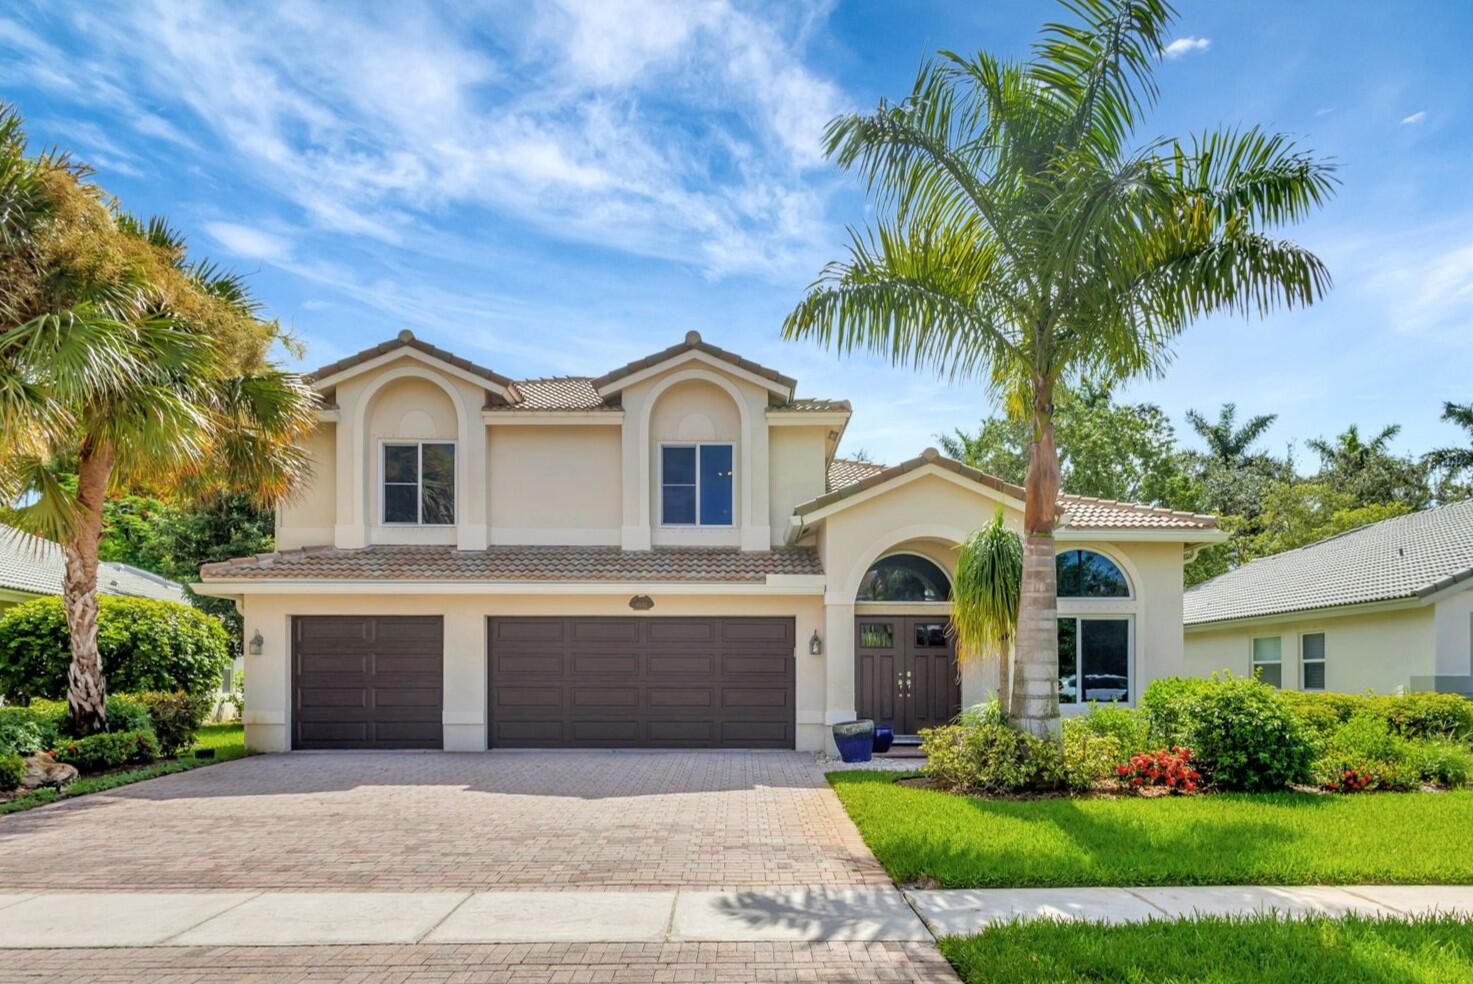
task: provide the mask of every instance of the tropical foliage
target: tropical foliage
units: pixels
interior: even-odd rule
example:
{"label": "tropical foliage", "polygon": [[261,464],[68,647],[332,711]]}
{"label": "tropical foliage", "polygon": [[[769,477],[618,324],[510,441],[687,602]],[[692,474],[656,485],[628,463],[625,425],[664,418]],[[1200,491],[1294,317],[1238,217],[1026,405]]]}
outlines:
{"label": "tropical foliage", "polygon": [[1332,169],[1280,135],[1253,128],[1202,132],[1183,139],[1137,141],[1135,134],[1158,94],[1153,77],[1174,12],[1165,0],[1066,0],[1067,23],[1047,24],[1027,61],[945,52],[922,67],[907,98],[833,120],[826,131],[827,153],[843,168],[857,172],[876,203],[878,219],[852,236],[846,258],[828,265],[784,323],[786,338],[815,340],[842,354],[864,348],[904,365],[976,382],[1005,398],[1012,418],[1027,424],[1024,581],[1010,717],[1033,734],[1051,733],[1057,720],[1053,526],[1061,475],[1054,427],[1059,390],[1083,378],[1112,382],[1163,370],[1174,338],[1199,317],[1216,312],[1256,315],[1315,302],[1329,286],[1329,274],[1317,256],[1271,232],[1308,214],[1333,191]]}
{"label": "tropical foliage", "polygon": [[959,657],[963,662],[975,658],[997,661],[1000,699],[1004,710],[1007,706],[1012,646],[1016,634],[1021,585],[1023,552],[1021,539],[1017,533],[1005,527],[1003,510],[999,507],[992,522],[978,531],[959,547],[956,571],[952,587],[951,628],[956,640]]}
{"label": "tropical foliage", "polygon": [[65,559],[64,592],[71,653],[69,676],[70,727],[79,737],[106,729],[104,670],[98,655],[96,578],[105,502],[113,494],[144,488],[200,498],[235,492],[267,501],[290,493],[307,464],[296,440],[314,424],[315,398],[303,380],[271,363],[271,348],[289,340],[276,322],[263,319],[242,278],[189,255],[184,239],[161,219],[138,221],[91,181],[89,169],[58,153],[29,154],[21,120],[14,110],[0,105],[0,432],[0,503],[10,503],[7,522],[61,543]]}

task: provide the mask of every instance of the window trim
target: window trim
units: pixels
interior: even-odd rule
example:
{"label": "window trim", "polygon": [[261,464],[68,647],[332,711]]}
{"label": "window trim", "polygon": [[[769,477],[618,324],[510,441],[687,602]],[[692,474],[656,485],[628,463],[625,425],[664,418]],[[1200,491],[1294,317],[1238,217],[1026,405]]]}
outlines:
{"label": "window trim", "polygon": [[[403,529],[421,528],[436,529],[450,529],[456,527],[460,516],[459,490],[460,460],[458,441],[451,439],[418,439],[380,438],[379,443],[379,469],[377,485],[380,503],[378,517],[380,526]],[[447,523],[422,523],[423,509],[423,449],[425,444],[448,445],[452,447],[454,471],[452,478],[452,508],[457,521]],[[417,479],[414,486],[420,491],[416,496],[416,522],[389,521],[387,517],[387,497],[385,490],[388,484],[386,461],[387,449],[392,446],[414,446],[417,450]],[[391,483],[397,485],[404,485],[409,483]]]}
{"label": "window trim", "polygon": [[[1275,635],[1270,634],[1259,636],[1249,636],[1249,676],[1254,679],[1260,679],[1258,672],[1260,666],[1278,666],[1280,677],[1278,685],[1271,684],[1279,689],[1283,689],[1283,669],[1284,665],[1283,640],[1283,634]],[[1261,640],[1274,639],[1279,642],[1279,657],[1277,661],[1262,660],[1256,659],[1255,648],[1255,642]]]}
{"label": "window trim", "polygon": [[[666,529],[734,529],[737,525],[737,468],[736,441],[677,441],[673,442],[660,442],[658,446],[657,489],[658,527]],[[696,448],[695,475],[695,517],[693,523],[667,523],[664,518],[664,451],[668,448]],[[705,523],[701,521],[703,486],[701,468],[701,448],[708,446],[726,447],[730,449],[732,458],[731,473],[732,519],[726,523]]]}
{"label": "window trim", "polygon": [[[1299,633],[1299,681],[1301,691],[1315,693],[1325,692],[1327,688],[1327,635],[1324,631]],[[1311,636],[1318,636],[1321,640],[1321,657],[1316,660],[1306,660],[1304,653],[1304,641]],[[1305,681],[1305,667],[1311,663],[1320,665],[1322,674],[1322,685],[1316,688],[1309,688]]]}
{"label": "window trim", "polygon": [[[1076,642],[1076,659],[1080,659],[1079,643],[1082,633],[1079,623],[1083,621],[1125,621],[1127,625],[1127,669],[1126,676],[1130,700],[1104,702],[1082,700],[1077,692],[1075,701],[1067,703],[1061,699],[1058,704],[1063,711],[1073,709],[1085,713],[1094,704],[1105,706],[1134,707],[1138,705],[1140,696],[1137,678],[1138,661],[1136,654],[1136,618],[1134,612],[1086,611],[1058,612],[1055,622],[1070,619],[1075,622]],[[1076,665],[1076,692],[1084,676],[1083,667]]]}

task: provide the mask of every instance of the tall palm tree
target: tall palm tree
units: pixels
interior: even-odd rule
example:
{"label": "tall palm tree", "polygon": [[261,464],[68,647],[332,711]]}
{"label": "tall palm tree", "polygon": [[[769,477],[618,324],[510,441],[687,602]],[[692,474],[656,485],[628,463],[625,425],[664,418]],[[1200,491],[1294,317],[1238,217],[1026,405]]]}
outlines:
{"label": "tall palm tree", "polygon": [[1441,419],[1455,424],[1467,432],[1469,437],[1469,447],[1452,447],[1435,449],[1427,454],[1426,459],[1432,468],[1444,469],[1451,475],[1455,475],[1463,471],[1473,469],[1473,403],[1465,404],[1445,402]]}
{"label": "tall palm tree", "polygon": [[1250,418],[1239,428],[1236,424],[1236,405],[1228,401],[1221,406],[1217,420],[1210,421],[1197,411],[1190,409],[1186,411],[1186,420],[1208,445],[1209,455],[1220,464],[1230,467],[1241,465],[1248,456],[1251,448],[1277,419],[1275,414],[1258,415]]}
{"label": "tall palm tree", "polygon": [[1390,443],[1399,434],[1401,427],[1396,424],[1388,425],[1368,440],[1362,439],[1357,425],[1351,424],[1347,429],[1332,440],[1317,438],[1306,441],[1306,445],[1320,456],[1323,469],[1332,473],[1354,474],[1365,469],[1372,461],[1390,454]]}
{"label": "tall palm tree", "polygon": [[269,364],[268,349],[281,335],[278,325],[260,320],[256,304],[238,278],[187,259],[184,241],[161,221],[137,223],[85,180],[89,172],[55,156],[27,157],[21,123],[14,111],[0,107],[0,428],[0,504],[12,524],[62,544],[65,563],[63,598],[70,635],[69,722],[75,735],[106,730],[105,677],[97,647],[97,571],[104,501],[110,492],[141,483],[199,495],[227,490],[272,499],[288,494],[307,467],[297,442],[315,422],[316,397],[301,378]]}
{"label": "tall palm tree", "polygon": [[1003,510],[999,507],[991,523],[977,531],[959,547],[956,573],[953,584],[951,629],[962,662],[969,659],[996,660],[998,668],[998,698],[1003,711],[1007,711],[1011,696],[1009,688],[1012,645],[1016,636],[1021,589],[1023,548],[1020,536],[1005,527]]}
{"label": "tall palm tree", "polygon": [[1131,141],[1142,116],[1157,98],[1153,76],[1173,12],[1166,0],[1063,0],[1071,22],[1047,24],[1027,61],[944,52],[921,68],[909,97],[867,113],[840,116],[826,128],[827,153],[843,168],[856,170],[877,202],[879,217],[868,230],[852,232],[847,258],[829,264],[784,322],[785,338],[817,340],[842,354],[862,347],[894,361],[985,384],[1031,427],[1025,509],[1026,546],[1011,718],[1035,735],[1054,731],[1058,716],[1054,530],[1061,477],[1053,423],[1055,388],[1084,377],[1110,382],[1163,370],[1174,338],[1195,319],[1219,311],[1249,316],[1314,302],[1331,282],[1324,264],[1308,250],[1269,235],[1268,229],[1304,217],[1333,191],[1332,167],[1259,128],[1207,132],[1182,140]]}

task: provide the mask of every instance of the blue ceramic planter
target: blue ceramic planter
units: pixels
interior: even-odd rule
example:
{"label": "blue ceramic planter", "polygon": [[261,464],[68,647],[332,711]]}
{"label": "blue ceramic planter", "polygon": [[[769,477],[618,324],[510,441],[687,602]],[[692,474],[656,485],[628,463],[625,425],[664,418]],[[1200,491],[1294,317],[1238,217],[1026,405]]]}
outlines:
{"label": "blue ceramic planter", "polygon": [[870,761],[873,753],[875,728],[872,720],[835,723],[832,729],[834,740],[843,761],[847,763],[860,763]]}
{"label": "blue ceramic planter", "polygon": [[883,754],[889,751],[893,744],[894,738],[894,731],[892,727],[878,726],[874,730],[873,743],[873,753],[878,754]]}

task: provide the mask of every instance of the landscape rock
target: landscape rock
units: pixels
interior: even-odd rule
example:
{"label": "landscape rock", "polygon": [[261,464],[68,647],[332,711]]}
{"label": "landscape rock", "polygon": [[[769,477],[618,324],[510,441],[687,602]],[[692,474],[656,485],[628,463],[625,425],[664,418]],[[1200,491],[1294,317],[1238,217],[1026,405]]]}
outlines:
{"label": "landscape rock", "polygon": [[24,759],[25,769],[21,782],[22,789],[33,789],[47,787],[62,789],[77,779],[79,774],[76,768],[68,764],[56,762],[48,752],[38,752]]}

